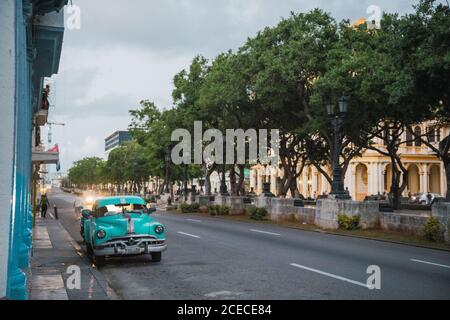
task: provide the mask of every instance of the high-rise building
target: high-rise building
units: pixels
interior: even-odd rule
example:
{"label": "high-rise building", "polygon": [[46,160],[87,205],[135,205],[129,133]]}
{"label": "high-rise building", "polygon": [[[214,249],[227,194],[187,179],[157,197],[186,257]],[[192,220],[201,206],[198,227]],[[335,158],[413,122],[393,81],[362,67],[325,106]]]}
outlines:
{"label": "high-rise building", "polygon": [[132,136],[130,132],[128,131],[116,131],[105,139],[105,150],[106,154],[108,154],[114,149],[120,146],[122,146],[127,142],[132,140]]}

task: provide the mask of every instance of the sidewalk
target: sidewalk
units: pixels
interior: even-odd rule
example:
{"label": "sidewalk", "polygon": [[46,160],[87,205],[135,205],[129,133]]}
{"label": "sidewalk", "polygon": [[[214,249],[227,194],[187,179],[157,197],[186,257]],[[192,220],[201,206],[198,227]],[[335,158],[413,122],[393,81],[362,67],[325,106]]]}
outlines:
{"label": "sidewalk", "polygon": [[[33,253],[31,261],[31,277],[29,278],[30,300],[114,300],[118,298],[111,288],[102,274],[90,264],[89,260],[82,249],[57,220],[56,221],[51,216],[44,220],[38,217],[33,233]],[[66,273],[69,266],[79,266],[81,273],[81,289],[71,289],[67,288],[67,279],[72,275]]]}

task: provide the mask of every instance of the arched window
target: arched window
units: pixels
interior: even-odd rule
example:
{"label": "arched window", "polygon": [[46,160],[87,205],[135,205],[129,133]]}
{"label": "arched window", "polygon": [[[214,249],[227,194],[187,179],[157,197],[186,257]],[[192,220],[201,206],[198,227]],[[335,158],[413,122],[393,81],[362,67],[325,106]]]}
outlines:
{"label": "arched window", "polygon": [[435,129],[432,127],[428,127],[427,130],[427,136],[428,142],[433,143],[435,142]]}
{"label": "arched window", "polygon": [[416,147],[420,147],[422,145],[420,137],[421,135],[421,129],[418,125],[414,130],[415,138],[415,145]]}
{"label": "arched window", "polygon": [[408,129],[406,131],[406,145],[410,147],[413,146],[413,136],[412,132]]}

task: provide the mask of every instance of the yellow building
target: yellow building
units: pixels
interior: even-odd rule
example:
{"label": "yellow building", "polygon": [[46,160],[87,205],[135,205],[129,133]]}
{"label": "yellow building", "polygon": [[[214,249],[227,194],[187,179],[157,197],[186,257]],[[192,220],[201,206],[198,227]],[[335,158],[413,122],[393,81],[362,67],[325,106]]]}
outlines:
{"label": "yellow building", "polygon": [[[408,186],[404,193],[405,197],[409,193],[428,192],[446,195],[446,184],[445,171],[442,161],[426,146],[418,142],[403,144],[399,151],[403,163],[408,170]],[[345,186],[349,191],[352,198],[359,201],[363,200],[366,196],[390,191],[392,170],[389,158],[373,150],[365,150],[361,157],[352,159],[345,176]],[[331,187],[326,178],[313,166],[306,166],[297,181],[299,192],[306,197],[312,197],[331,192]],[[254,188],[255,193],[260,194],[262,190],[262,185],[264,181],[270,180],[272,193],[278,196],[280,183],[284,170],[270,167],[254,166],[251,171],[250,178],[250,187]],[[450,128],[445,128],[433,135],[431,140],[437,147],[442,137],[447,137],[450,133]],[[426,123],[413,128],[417,132],[426,132],[427,128]],[[412,140],[411,136],[405,133],[403,137],[404,141]],[[331,168],[322,168],[327,172],[331,175]],[[380,147],[382,147],[382,141],[378,141]]]}

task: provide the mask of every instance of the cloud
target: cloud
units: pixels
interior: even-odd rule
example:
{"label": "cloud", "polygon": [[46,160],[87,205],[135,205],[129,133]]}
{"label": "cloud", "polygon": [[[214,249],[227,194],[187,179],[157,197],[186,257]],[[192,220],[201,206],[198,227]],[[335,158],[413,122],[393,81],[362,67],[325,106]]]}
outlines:
{"label": "cloud", "polygon": [[240,47],[248,38],[267,26],[276,25],[282,17],[288,17],[291,11],[305,12],[317,7],[329,12],[338,20],[347,18],[353,21],[361,17],[367,17],[366,10],[369,5],[376,4],[384,11],[404,13],[410,11],[416,0],[400,0],[396,1],[382,0],[308,0],[136,0],[130,1],[110,0],[72,0],[73,4],[81,8],[81,30],[66,29],[59,74],[51,79],[52,87],[51,103],[56,107],[51,109],[50,117],[51,121],[65,121],[66,127],[53,127],[53,139],[60,144],[63,170],[67,170],[75,160],[88,156],[104,156],[103,139],[114,131],[127,128],[130,120],[128,110],[137,107],[140,100],[147,99],[153,101],[161,108],[171,107],[172,76],[188,66],[193,57],[200,53],[211,59],[221,52]]}

